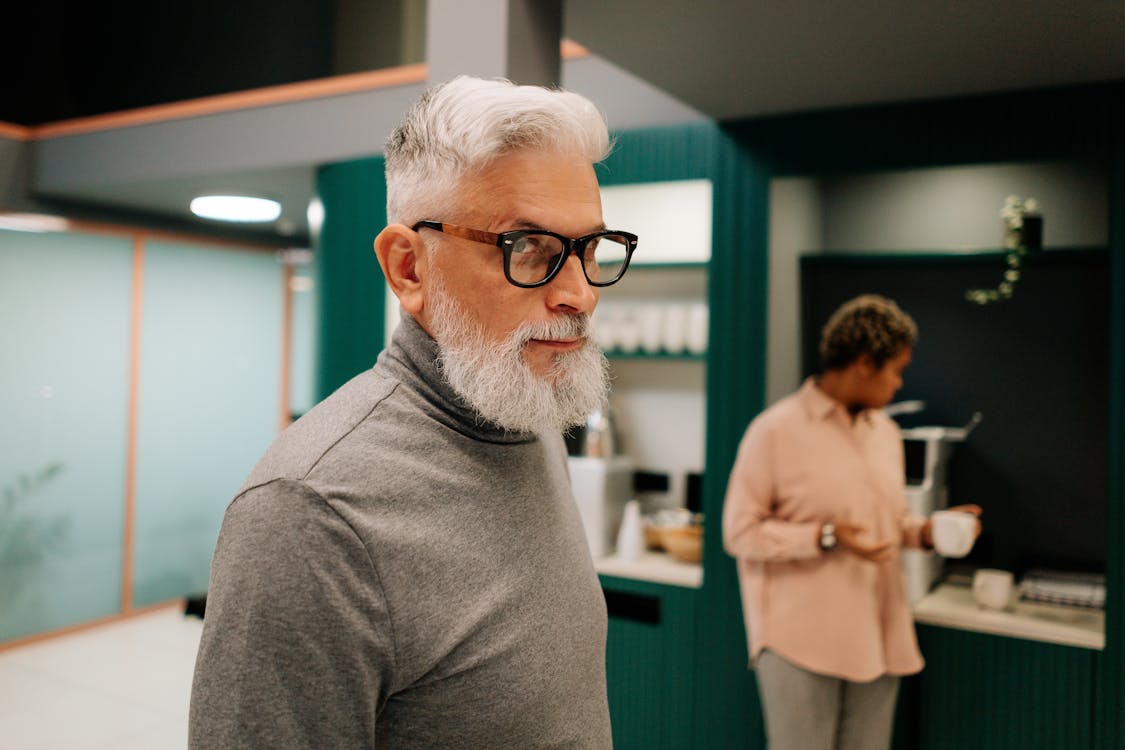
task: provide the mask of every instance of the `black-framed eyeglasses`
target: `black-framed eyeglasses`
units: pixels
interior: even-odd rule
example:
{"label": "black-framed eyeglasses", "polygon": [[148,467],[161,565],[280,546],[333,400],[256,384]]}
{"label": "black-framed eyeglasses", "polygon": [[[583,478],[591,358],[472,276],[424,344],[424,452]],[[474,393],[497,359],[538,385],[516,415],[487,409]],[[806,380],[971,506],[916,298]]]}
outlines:
{"label": "black-framed eyeglasses", "polygon": [[610,286],[621,279],[627,268],[638,241],[637,236],[628,232],[605,230],[574,239],[544,230],[516,230],[499,233],[494,233],[428,220],[418,222],[411,227],[413,231],[426,228],[468,240],[497,246],[502,250],[505,278],[516,287],[533,288],[547,284],[557,275],[571,253],[580,258],[584,273],[589,284],[596,287]]}

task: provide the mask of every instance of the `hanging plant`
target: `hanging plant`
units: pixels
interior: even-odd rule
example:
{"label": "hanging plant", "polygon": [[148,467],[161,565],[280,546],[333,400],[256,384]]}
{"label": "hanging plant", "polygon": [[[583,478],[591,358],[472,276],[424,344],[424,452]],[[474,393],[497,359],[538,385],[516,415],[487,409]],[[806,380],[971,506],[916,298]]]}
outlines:
{"label": "hanging plant", "polygon": [[1022,199],[1015,195],[1009,195],[1000,213],[1004,223],[1004,245],[1007,250],[1006,267],[1001,280],[995,288],[966,290],[965,296],[968,301],[980,305],[990,304],[1011,298],[1021,278],[1023,259],[1027,254],[1041,250],[1042,244],[1042,217],[1039,212],[1038,202],[1033,198]]}

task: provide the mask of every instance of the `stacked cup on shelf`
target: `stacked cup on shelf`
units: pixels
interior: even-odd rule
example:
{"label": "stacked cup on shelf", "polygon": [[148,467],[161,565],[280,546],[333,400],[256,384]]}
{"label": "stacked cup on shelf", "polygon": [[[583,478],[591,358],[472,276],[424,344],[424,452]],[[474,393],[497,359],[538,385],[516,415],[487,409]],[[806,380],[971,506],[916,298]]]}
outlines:
{"label": "stacked cup on shelf", "polygon": [[659,355],[703,354],[707,351],[708,328],[708,308],[705,302],[603,302],[597,309],[594,316],[594,328],[597,342],[604,352],[613,353]]}

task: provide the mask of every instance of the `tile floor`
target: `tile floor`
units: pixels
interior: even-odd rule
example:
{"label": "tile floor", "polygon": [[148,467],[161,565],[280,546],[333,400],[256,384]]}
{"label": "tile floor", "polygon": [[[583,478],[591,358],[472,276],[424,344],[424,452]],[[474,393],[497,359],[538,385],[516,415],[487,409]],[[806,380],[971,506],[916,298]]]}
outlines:
{"label": "tile floor", "polygon": [[182,606],[162,609],[72,634],[0,652],[0,749],[15,750],[186,750],[187,720],[192,673],[203,620],[184,616]]}

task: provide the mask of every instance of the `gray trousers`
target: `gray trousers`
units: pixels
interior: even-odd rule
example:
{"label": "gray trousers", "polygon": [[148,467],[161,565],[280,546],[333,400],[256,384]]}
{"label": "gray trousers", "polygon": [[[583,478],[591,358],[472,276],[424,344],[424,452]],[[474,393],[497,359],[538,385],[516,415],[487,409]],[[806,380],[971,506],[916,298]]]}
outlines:
{"label": "gray trousers", "polygon": [[871,682],[859,683],[809,672],[794,665],[773,652],[764,649],[757,660],[756,673],[766,726],[769,750],[886,750],[890,745],[899,677],[885,675]]}

